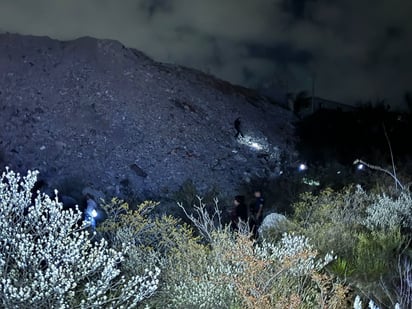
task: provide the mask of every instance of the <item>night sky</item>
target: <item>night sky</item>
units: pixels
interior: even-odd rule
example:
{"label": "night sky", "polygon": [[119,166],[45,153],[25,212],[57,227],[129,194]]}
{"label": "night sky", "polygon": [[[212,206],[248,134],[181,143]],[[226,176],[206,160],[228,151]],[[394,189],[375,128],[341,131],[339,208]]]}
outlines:
{"label": "night sky", "polygon": [[137,48],[156,60],[193,67],[238,84],[253,87],[271,87],[291,92],[311,90],[313,79],[317,96],[350,104],[370,100],[374,101],[384,99],[386,103],[395,106],[405,106],[403,98],[406,91],[412,91],[412,0],[201,0],[0,0],[0,32],[42,35],[65,40],[85,36],[115,39],[127,46]]}

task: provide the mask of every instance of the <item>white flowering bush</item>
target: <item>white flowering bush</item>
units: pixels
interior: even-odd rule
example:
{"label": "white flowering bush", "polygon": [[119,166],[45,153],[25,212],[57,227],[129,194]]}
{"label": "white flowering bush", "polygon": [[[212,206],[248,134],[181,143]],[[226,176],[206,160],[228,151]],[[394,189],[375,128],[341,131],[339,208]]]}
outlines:
{"label": "white flowering bush", "polygon": [[292,233],[284,233],[282,238],[279,243],[275,244],[268,243],[264,241],[261,245],[256,247],[256,253],[263,258],[275,260],[284,265],[286,264],[288,269],[287,270],[291,275],[300,276],[307,275],[314,271],[319,271],[334,260],[333,252],[328,253],[321,259],[318,258],[318,253],[310,243],[308,238],[302,235],[296,235]]}
{"label": "white flowering bush", "polygon": [[125,248],[121,251],[110,249],[104,239],[93,243],[85,225],[80,224],[81,214],[77,209],[63,210],[62,204],[46,195],[38,193],[33,204],[31,190],[37,180],[37,172],[30,172],[23,177],[7,168],[1,175],[0,186],[0,306],[6,308],[134,308],[144,299],[150,297],[157,290],[159,269],[152,271],[147,270],[142,276],[122,276],[118,267],[124,260]]}
{"label": "white flowering bush", "polygon": [[410,214],[412,213],[412,200],[410,192],[403,192],[396,198],[392,198],[384,194],[377,197],[376,201],[369,206],[366,210],[366,217],[362,223],[370,230],[378,229],[389,230],[393,230],[401,227],[406,228],[412,228],[412,218]]}
{"label": "white flowering bush", "polygon": [[[356,309],[363,309],[364,307],[362,303],[361,298],[357,295],[355,298],[354,304],[353,308]],[[371,300],[369,300],[367,309],[381,309]],[[396,305],[395,303],[394,309],[401,309],[400,305],[397,303]]]}
{"label": "white flowering bush", "polygon": [[[321,308],[341,308],[345,302],[348,290],[344,285],[337,282],[324,271],[324,267],[335,258],[329,253],[324,258],[320,258],[317,252],[305,236],[297,236],[293,234],[284,234],[282,240],[276,243],[265,242],[257,243],[252,239],[250,234],[239,232],[232,232],[229,228],[219,225],[207,231],[207,243],[200,243],[183,246],[174,251],[169,258],[172,268],[165,269],[166,277],[161,293],[162,298],[167,300],[162,307],[177,308],[278,308],[313,308],[321,303]],[[204,231],[202,221],[188,215],[194,226]],[[206,215],[200,218],[210,217]]]}
{"label": "white flowering bush", "polygon": [[183,278],[180,282],[176,282],[167,288],[174,293],[170,293],[169,303],[165,306],[168,308],[210,308],[208,309],[221,308],[236,307],[237,302],[236,299],[237,298],[235,286],[231,284],[228,284],[225,274],[227,270],[216,267],[212,266],[207,266],[204,271],[199,274],[189,274]]}
{"label": "white flowering bush", "polygon": [[186,238],[186,242],[176,241],[176,247],[169,252],[162,269],[163,281],[162,289],[155,295],[155,302],[152,302],[153,307],[158,308],[226,308],[230,307],[236,303],[235,289],[228,281],[228,277],[232,275],[233,268],[228,264],[222,261],[220,264],[217,260],[215,252],[207,245],[201,243],[199,238],[193,236]]}

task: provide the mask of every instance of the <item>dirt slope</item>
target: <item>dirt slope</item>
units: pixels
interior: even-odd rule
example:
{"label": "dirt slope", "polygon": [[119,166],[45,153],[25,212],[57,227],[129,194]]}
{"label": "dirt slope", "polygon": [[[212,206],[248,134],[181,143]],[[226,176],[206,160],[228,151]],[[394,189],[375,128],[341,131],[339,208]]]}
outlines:
{"label": "dirt slope", "polygon": [[[288,111],[269,103],[249,89],[239,87],[192,69],[157,63],[138,51],[124,47],[119,42],[86,38],[63,42],[44,37],[23,36],[12,34],[0,34],[0,163],[22,172],[28,169],[38,169],[43,179],[52,187],[77,186],[83,188],[87,187],[101,191],[107,196],[133,194],[141,198],[166,195],[175,190],[187,179],[191,179],[201,192],[215,186],[228,193],[235,191],[238,184],[254,177],[276,177],[281,168],[280,157],[283,152],[287,158],[293,156],[293,115]],[[233,122],[237,117],[241,117],[241,128],[246,138],[236,140]]]}

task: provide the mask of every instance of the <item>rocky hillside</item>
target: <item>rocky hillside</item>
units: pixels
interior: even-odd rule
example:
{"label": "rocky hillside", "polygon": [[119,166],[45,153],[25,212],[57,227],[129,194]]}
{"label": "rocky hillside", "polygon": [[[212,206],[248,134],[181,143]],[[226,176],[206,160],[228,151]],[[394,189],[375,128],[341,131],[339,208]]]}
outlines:
{"label": "rocky hillside", "polygon": [[[116,41],[85,38],[64,42],[44,37],[23,36],[12,34],[0,34],[0,163],[2,168],[6,165],[24,173],[27,169],[39,169],[41,177],[53,188],[76,187],[80,190],[87,188],[102,192],[108,197],[115,195],[122,197],[129,194],[144,198],[167,196],[190,178],[201,193],[214,186],[228,193],[235,192],[239,183],[257,177],[276,177],[281,168],[281,154],[290,159],[293,154],[293,115],[288,111],[272,104],[248,89],[233,85],[195,70],[155,62],[140,52],[123,46]],[[244,138],[235,139],[234,120],[240,116]]]}

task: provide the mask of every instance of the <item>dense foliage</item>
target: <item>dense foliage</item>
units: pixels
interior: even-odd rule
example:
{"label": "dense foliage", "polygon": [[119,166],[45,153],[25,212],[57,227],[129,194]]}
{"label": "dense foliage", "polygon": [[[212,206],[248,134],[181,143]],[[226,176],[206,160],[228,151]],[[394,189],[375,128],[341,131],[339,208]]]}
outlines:
{"label": "dense foliage", "polygon": [[[251,234],[246,223],[236,230],[224,223],[218,201],[205,202],[199,197],[192,206],[179,203],[188,223],[179,218],[154,211],[160,203],[148,201],[134,207],[116,198],[102,205],[108,217],[98,228],[97,234],[90,233],[77,210],[63,210],[60,203],[43,194],[37,194],[34,199],[31,190],[38,174],[30,171],[25,178],[7,169],[0,182],[0,222],[1,226],[0,275],[0,294],[2,306],[8,308],[85,307],[198,308],[361,308],[361,303],[370,300],[370,306],[406,308],[412,306],[412,276],[410,240],[412,197],[409,191],[394,192],[366,191],[360,186],[349,186],[339,190],[325,189],[301,194],[289,213],[284,216],[276,215],[265,223],[265,231],[256,238]],[[275,211],[268,204],[266,214]]]}
{"label": "dense foliage", "polygon": [[108,247],[106,240],[93,241],[93,235],[88,232],[88,227],[79,223],[82,214],[72,209],[63,211],[62,204],[41,193],[33,201],[32,190],[37,178],[37,173],[29,171],[25,178],[7,169],[2,175],[0,181],[0,303],[2,308],[89,308],[116,307],[130,308],[135,307],[144,299],[151,296],[157,288],[158,269],[131,276],[120,272],[118,267],[124,260],[127,250],[124,246],[117,251]]}

